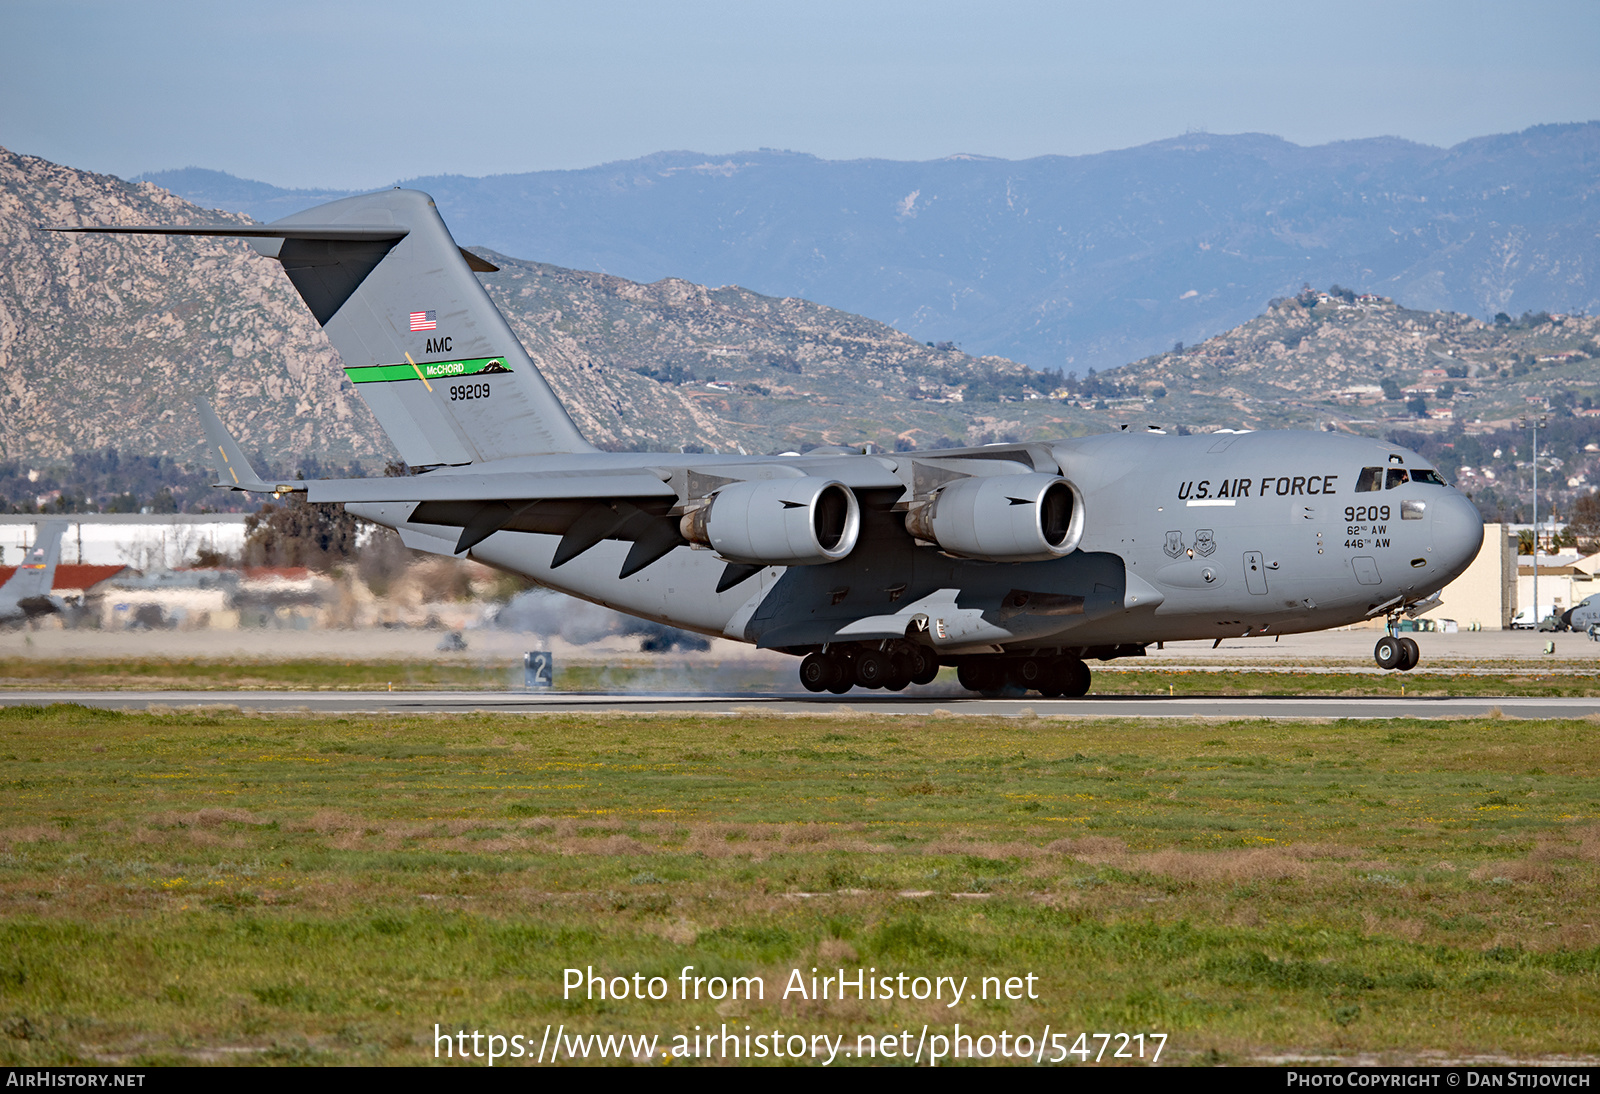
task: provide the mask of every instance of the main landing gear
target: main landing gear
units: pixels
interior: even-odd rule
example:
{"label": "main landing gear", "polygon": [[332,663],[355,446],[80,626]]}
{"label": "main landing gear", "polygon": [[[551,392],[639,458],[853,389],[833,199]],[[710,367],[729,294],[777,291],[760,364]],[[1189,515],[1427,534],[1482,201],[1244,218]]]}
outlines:
{"label": "main landing gear", "polygon": [[958,680],[964,688],[989,697],[999,696],[1010,692],[1019,694],[1032,690],[1047,698],[1083,696],[1089,691],[1092,673],[1080,658],[1069,656],[1043,657],[984,657],[965,660],[958,667]]}
{"label": "main landing gear", "polygon": [[[800,664],[800,681],[807,691],[830,691],[840,697],[853,687],[900,691],[910,685],[928,683],[939,675],[939,657],[932,650],[911,641],[892,641],[885,643],[833,646],[806,656]],[[963,657],[954,673],[964,688],[986,696],[1018,696],[1033,690],[1047,698],[1084,696],[1090,688],[1090,669],[1079,656],[1061,655],[1029,657],[1003,656]]]}
{"label": "main landing gear", "polygon": [[911,642],[894,642],[886,645],[837,646],[810,654],[803,659],[799,671],[801,683],[809,691],[843,694],[855,686],[900,691],[913,683],[922,684],[931,682],[939,671],[939,662],[932,650]]}
{"label": "main landing gear", "polygon": [[1408,637],[1399,637],[1393,634],[1387,634],[1378,641],[1374,649],[1374,658],[1379,667],[1387,670],[1408,671],[1416,666],[1420,659],[1420,649],[1416,641]]}
{"label": "main landing gear", "polygon": [[[801,684],[809,691],[842,694],[854,687],[899,691],[911,684],[927,684],[935,678],[941,666],[933,649],[908,641],[829,646],[826,650],[811,653],[802,660],[799,671]],[[986,696],[1019,695],[1032,691],[1048,698],[1084,696],[1091,685],[1091,671],[1080,657],[1063,654],[1030,656],[992,655],[961,658],[957,663],[957,676],[962,687]]]}

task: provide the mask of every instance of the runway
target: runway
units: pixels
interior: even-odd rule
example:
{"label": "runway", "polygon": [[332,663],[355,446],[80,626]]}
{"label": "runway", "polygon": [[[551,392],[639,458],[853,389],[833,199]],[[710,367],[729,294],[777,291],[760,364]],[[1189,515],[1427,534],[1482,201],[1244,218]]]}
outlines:
{"label": "runway", "polygon": [[1483,717],[1498,709],[1506,717],[1527,719],[1577,718],[1600,713],[1600,698],[1536,697],[1239,697],[1217,698],[1109,696],[1072,699],[1014,698],[964,698],[947,695],[907,696],[875,692],[837,696],[747,694],[717,695],[540,693],[513,691],[442,691],[438,692],[9,690],[0,692],[0,706],[71,704],[119,710],[223,706],[264,713],[359,714],[447,714],[483,711],[510,714],[564,714],[610,712],[645,715],[726,714],[826,714],[1024,716],[1092,718],[1325,719],[1443,718]]}

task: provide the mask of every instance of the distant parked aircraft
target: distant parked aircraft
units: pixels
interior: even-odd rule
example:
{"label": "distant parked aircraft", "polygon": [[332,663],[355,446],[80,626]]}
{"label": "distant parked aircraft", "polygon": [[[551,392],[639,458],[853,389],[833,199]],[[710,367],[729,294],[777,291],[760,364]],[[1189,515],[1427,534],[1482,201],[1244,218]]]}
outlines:
{"label": "distant parked aircraft", "polygon": [[19,623],[43,615],[61,612],[64,607],[62,600],[50,594],[60,554],[62,539],[67,526],[65,521],[51,521],[39,525],[35,541],[12,576],[0,589],[0,624]]}

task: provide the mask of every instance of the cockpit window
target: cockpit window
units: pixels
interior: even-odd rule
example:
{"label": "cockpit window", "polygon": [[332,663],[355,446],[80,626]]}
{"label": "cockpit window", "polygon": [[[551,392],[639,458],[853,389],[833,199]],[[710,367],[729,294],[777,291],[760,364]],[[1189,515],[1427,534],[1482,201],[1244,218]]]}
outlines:
{"label": "cockpit window", "polygon": [[1354,488],[1355,492],[1373,492],[1382,489],[1383,469],[1379,467],[1366,467],[1361,470]]}
{"label": "cockpit window", "polygon": [[1393,489],[1407,482],[1408,480],[1408,472],[1404,469],[1396,469],[1390,468],[1387,473],[1386,489]]}
{"label": "cockpit window", "polygon": [[1448,485],[1435,469],[1412,469],[1411,474],[1411,482],[1422,483],[1444,486]]}

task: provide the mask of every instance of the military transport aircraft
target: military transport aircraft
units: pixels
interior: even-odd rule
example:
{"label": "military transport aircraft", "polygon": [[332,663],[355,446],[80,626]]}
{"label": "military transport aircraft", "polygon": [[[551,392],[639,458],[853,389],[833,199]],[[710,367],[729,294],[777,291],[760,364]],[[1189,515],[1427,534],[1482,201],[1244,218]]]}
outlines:
{"label": "military transport aircraft", "polygon": [[228,488],[304,492],[310,502],[342,502],[355,515],[395,529],[412,548],[478,560],[625,613],[802,656],[799,678],[810,691],[906,687],[954,664],[963,687],[988,694],[1024,688],[1049,696],[1085,694],[1091,682],[1085,660],[1140,656],[1153,643],[1312,631],[1386,616],[1391,626],[1374,650],[1381,667],[1409,670],[1419,657],[1415,641],[1394,634],[1399,615],[1426,610],[1478,552],[1483,527],[1476,509],[1417,454],[1376,440],[1316,433],[1226,431],[1183,437],[1152,428],[1059,441],[889,454],[835,447],[786,456],[606,453],[586,442],[474,275],[496,267],[457,246],[427,194],[399,189],[339,200],[262,226],[55,226],[59,231],[238,236],[279,262],[341,356],[345,372],[416,477],[269,482],[259,479],[209,408],[201,410]]}
{"label": "military transport aircraft", "polygon": [[66,521],[49,521],[38,526],[34,543],[25,553],[22,562],[0,589],[0,624],[16,624],[44,615],[64,611],[63,602],[51,593],[66,525]]}

